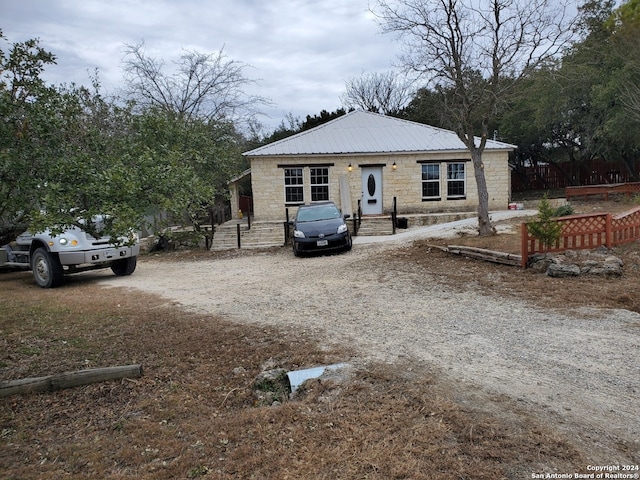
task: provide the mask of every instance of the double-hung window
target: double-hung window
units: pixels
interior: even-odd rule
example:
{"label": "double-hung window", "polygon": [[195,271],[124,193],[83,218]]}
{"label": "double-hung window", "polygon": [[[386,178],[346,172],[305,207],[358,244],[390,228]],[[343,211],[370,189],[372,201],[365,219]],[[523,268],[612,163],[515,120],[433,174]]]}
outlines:
{"label": "double-hung window", "polygon": [[303,173],[303,168],[299,167],[284,169],[285,191],[285,200],[286,204],[300,204],[304,203]]}
{"label": "double-hung window", "polygon": [[314,202],[325,201],[329,201],[329,167],[332,165],[311,165],[289,166],[283,166],[284,175],[285,197],[285,204],[290,205],[299,205],[309,201]]}
{"label": "double-hung window", "polygon": [[447,198],[452,199],[461,198],[465,198],[466,194],[466,185],[465,162],[447,163]]}
{"label": "double-hung window", "polygon": [[320,201],[329,201],[329,171],[328,167],[310,167],[311,202]]}
{"label": "double-hung window", "polygon": [[440,163],[427,163],[422,165],[422,200],[440,200]]}

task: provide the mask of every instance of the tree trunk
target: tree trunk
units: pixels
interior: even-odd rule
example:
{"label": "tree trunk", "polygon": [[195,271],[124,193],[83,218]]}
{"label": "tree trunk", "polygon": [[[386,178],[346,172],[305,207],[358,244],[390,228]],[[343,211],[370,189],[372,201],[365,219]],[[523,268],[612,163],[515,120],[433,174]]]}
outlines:
{"label": "tree trunk", "polygon": [[477,213],[478,215],[478,231],[480,236],[487,236],[492,235],[495,233],[489,217],[489,198],[485,174],[484,166],[482,158],[483,149],[475,148],[471,150],[472,161],[474,168],[475,178],[477,187],[478,201]]}
{"label": "tree trunk", "polygon": [[635,157],[631,157],[626,154],[622,154],[622,162],[626,169],[629,176],[631,182],[635,182],[640,181],[640,176],[636,168],[636,162]]}

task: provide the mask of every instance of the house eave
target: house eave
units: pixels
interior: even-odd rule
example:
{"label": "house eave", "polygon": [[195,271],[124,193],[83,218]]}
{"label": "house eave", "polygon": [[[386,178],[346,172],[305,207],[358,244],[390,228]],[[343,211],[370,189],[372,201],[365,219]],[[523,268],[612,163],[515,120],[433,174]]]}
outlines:
{"label": "house eave", "polygon": [[[336,156],[345,157],[379,156],[386,155],[424,155],[441,154],[445,155],[462,154],[469,154],[469,149],[451,149],[449,150],[428,150],[414,151],[410,150],[404,151],[361,152],[344,152],[322,153],[306,153],[284,154],[246,155],[247,159],[274,158],[294,158],[305,157],[328,158],[335,158]],[[484,152],[510,152],[514,151],[516,146],[507,148],[486,148]]]}
{"label": "house eave", "polygon": [[251,168],[244,170],[239,176],[234,177],[227,182],[227,185],[230,185],[241,180],[251,174]]}

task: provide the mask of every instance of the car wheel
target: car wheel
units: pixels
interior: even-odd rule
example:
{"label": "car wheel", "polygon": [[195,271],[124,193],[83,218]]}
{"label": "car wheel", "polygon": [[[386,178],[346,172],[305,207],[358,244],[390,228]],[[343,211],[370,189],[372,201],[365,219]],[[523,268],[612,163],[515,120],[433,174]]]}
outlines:
{"label": "car wheel", "polygon": [[348,241],[346,247],[345,246],[345,251],[350,251],[352,248],[352,238],[349,234],[348,239]]}
{"label": "car wheel", "polygon": [[137,257],[133,256],[135,257],[131,257],[115,261],[111,266],[112,272],[117,276],[126,276],[130,275],[135,271],[137,263]]}
{"label": "car wheel", "polygon": [[62,284],[64,280],[64,273],[63,268],[57,255],[49,252],[42,247],[35,250],[31,259],[31,267],[34,278],[37,284],[43,288],[53,288]]}
{"label": "car wheel", "polygon": [[294,256],[299,257],[301,256],[301,253],[297,246],[297,244],[294,240],[293,245],[293,250]]}

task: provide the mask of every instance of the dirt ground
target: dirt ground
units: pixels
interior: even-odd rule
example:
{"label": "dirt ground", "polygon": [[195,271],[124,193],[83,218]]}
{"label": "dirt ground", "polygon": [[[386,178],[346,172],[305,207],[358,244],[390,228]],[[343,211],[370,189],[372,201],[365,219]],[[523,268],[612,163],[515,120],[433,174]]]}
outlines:
{"label": "dirt ground", "polygon": [[[622,277],[602,279],[589,276],[569,278],[556,278],[552,281],[547,277],[528,269],[524,270],[480,261],[452,258],[452,254],[429,248],[430,245],[463,245],[477,247],[502,252],[520,254],[520,234],[515,227],[512,234],[504,234],[488,237],[479,237],[475,235],[465,235],[454,238],[428,240],[417,242],[405,252],[407,262],[429,263],[429,269],[441,267],[439,272],[451,286],[473,283],[480,286],[487,291],[499,292],[525,299],[542,306],[565,308],[588,306],[611,308],[620,308],[640,312],[640,263],[640,249],[637,242],[617,247],[611,253],[619,257],[624,263],[624,273]],[[619,201],[602,202],[592,201],[577,201],[572,203],[576,214],[582,214],[603,212],[618,213],[626,211],[637,206],[635,202]],[[501,223],[516,226],[531,219],[528,218],[515,218]],[[455,262],[465,268],[451,268],[449,262]],[[433,256],[441,258],[443,262],[433,262]]]}
{"label": "dirt ground", "polygon": [[[562,433],[507,398],[496,397],[474,403],[436,369],[411,362],[373,363],[346,382],[330,378],[311,382],[296,399],[265,406],[253,392],[252,382],[265,365],[294,369],[340,362],[352,355],[349,345],[328,346],[303,332],[262,326],[258,329],[211,316],[190,312],[157,296],[120,288],[102,288],[99,276],[70,281],[63,289],[39,290],[27,272],[0,273],[0,380],[11,380],[104,366],[143,364],[143,378],[100,383],[56,392],[20,395],[0,399],[0,478],[14,479],[103,478],[198,478],[215,479],[248,478],[509,479],[537,478],[534,474],[594,473],[589,468],[589,454],[577,439]],[[543,274],[451,255],[430,245],[455,243],[515,253],[520,249],[518,234],[503,234],[488,238],[468,236],[444,240],[425,240],[389,253],[384,261],[396,272],[423,262],[452,288],[463,292],[468,284],[487,292],[526,300],[544,307],[567,308],[587,306],[620,308],[640,312],[640,247],[635,243],[614,251],[624,262],[623,277],[550,279]],[[174,252],[152,261],[192,261],[253,253],[190,252]],[[576,211],[622,211],[630,207],[622,203],[575,203]],[[632,444],[626,453],[637,462],[640,458]]]}

